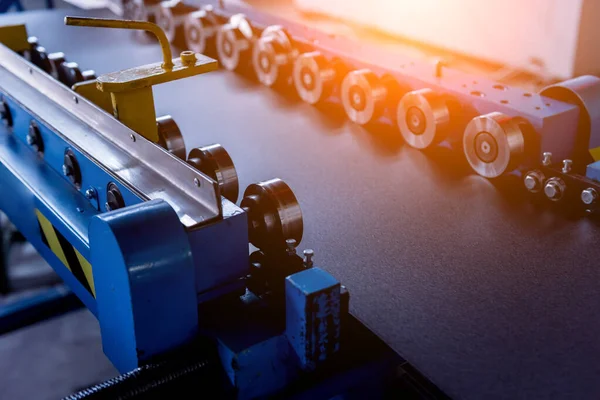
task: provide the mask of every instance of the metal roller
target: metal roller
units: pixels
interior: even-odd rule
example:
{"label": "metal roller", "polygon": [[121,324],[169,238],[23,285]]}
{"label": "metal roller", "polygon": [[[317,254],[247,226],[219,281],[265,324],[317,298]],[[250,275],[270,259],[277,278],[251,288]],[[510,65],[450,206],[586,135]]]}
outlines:
{"label": "metal roller", "polygon": [[33,64],[37,66],[44,71],[50,74],[52,71],[52,66],[49,59],[48,60],[48,55],[45,48],[41,46],[35,45],[30,49],[29,55],[29,59]]}
{"label": "metal roller", "polygon": [[262,32],[261,36],[253,46],[252,59],[253,68],[259,81],[269,87],[288,78],[288,74],[291,68],[293,59],[293,49],[291,40],[287,34],[281,26],[269,26]]}
{"label": "metal roller", "polygon": [[267,181],[250,185],[245,192],[240,206],[248,212],[250,242],[259,249],[276,249],[283,250],[288,247],[286,240],[291,239],[295,240],[296,245],[300,243],[303,233],[303,226],[302,213],[295,195],[286,183],[277,178]]}
{"label": "metal roller", "polygon": [[216,43],[217,51],[220,62],[223,67],[228,70],[235,70],[241,65],[243,60],[247,60],[250,54],[253,36],[253,29],[250,23],[243,14],[236,14],[231,17],[228,23],[221,27],[217,34]]}
{"label": "metal roller", "polygon": [[84,81],[93,80],[98,79],[94,70],[84,70],[86,71],[82,71],[82,76]]}
{"label": "metal roller", "polygon": [[311,52],[302,54],[295,60],[292,75],[295,86],[299,96],[304,101],[313,105],[329,97],[333,91],[336,74],[335,68],[331,64],[320,52]]}
{"label": "metal roller", "polygon": [[220,190],[222,196],[235,203],[237,200],[239,192],[239,185],[237,173],[233,161],[225,149],[219,143],[192,149],[189,154],[187,162],[200,171],[211,177],[218,182]]}
{"label": "metal roller", "polygon": [[180,159],[185,160],[186,154],[185,143],[179,127],[170,115],[166,115],[158,118],[156,120],[158,130],[159,142],[158,144]]}
{"label": "metal roller", "polygon": [[62,81],[60,76],[61,70],[60,70],[62,63],[66,62],[66,58],[64,53],[62,52],[54,52],[56,53],[52,53],[48,54],[48,60],[50,61],[51,67],[52,68],[51,75],[56,79],[60,81]]}
{"label": "metal roller", "polygon": [[449,130],[451,118],[450,111],[446,101],[443,96],[427,88],[407,93],[403,96],[398,104],[397,111],[397,122],[400,132],[407,144],[418,149],[424,149],[445,139]]}
{"label": "metal roller", "polygon": [[383,111],[387,94],[387,90],[385,86],[373,72],[367,69],[349,72],[344,79],[341,86],[341,99],[346,113],[349,119],[357,124],[364,125],[379,117]]}
{"label": "metal roller", "polygon": [[184,22],[184,35],[186,43],[188,49],[197,53],[204,53],[207,45],[207,40],[215,35],[218,26],[218,22],[215,17],[212,6],[207,6],[202,9],[194,12],[188,15]]}
{"label": "metal roller", "polygon": [[85,80],[81,72],[77,63],[73,62],[64,62],[58,67],[58,72],[59,80],[67,86],[70,87],[77,83]]}
{"label": "metal roller", "polygon": [[546,87],[539,94],[560,101],[579,106],[581,111],[578,126],[578,136],[575,143],[575,148],[582,153],[575,156],[576,159],[583,159],[578,157],[587,154],[588,148],[595,161],[600,160],[600,78],[588,75],[579,77]]}
{"label": "metal roller", "polygon": [[463,138],[463,150],[469,163],[475,172],[482,176],[489,178],[494,178],[513,170],[522,162],[525,152],[525,136],[524,129],[526,124],[524,120],[513,118],[498,112],[494,112],[489,114],[476,117],[470,121],[465,130]]}
{"label": "metal roller", "polygon": [[174,42],[178,39],[183,37],[183,25],[189,14],[196,10],[196,7],[192,7],[179,0],[162,1],[157,11],[157,24],[162,28],[170,42]]}

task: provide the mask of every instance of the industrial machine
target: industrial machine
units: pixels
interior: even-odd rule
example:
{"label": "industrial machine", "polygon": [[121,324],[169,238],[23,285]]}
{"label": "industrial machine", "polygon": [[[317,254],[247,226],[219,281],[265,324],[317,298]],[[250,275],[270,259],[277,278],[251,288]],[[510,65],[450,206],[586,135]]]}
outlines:
{"label": "industrial machine", "polygon": [[155,21],[167,31],[170,40],[200,52],[215,51],[221,65],[228,70],[252,71],[259,82],[270,87],[294,87],[301,99],[310,104],[339,100],[349,120],[361,125],[383,122],[395,127],[408,145],[421,150],[440,144],[462,152],[475,173],[487,178],[496,178],[510,174],[522,175],[526,189],[533,193],[544,193],[550,200],[587,210],[595,209],[598,187],[600,152],[600,78],[588,75],[553,84],[536,93],[448,67],[442,60],[431,64],[386,47],[323,31],[252,7],[247,4],[230,1],[204,5],[198,2],[174,0],[161,2],[134,0],[128,3],[131,15]]}
{"label": "industrial machine", "polygon": [[156,117],[152,86],[205,73],[217,68],[217,62],[194,51],[184,51],[173,59],[166,34],[151,22],[67,17],[66,25],[143,30],[155,34],[163,50],[163,61],[95,77],[93,71],[82,71],[62,53],[48,53],[36,37],[28,37],[25,25],[0,27],[0,183],[0,208],[99,321],[104,353],[121,373],[119,377],[76,394],[70,398],[137,398],[176,397],[199,388],[213,397],[245,399],[256,398],[447,398],[439,390],[349,313],[349,292],[328,272],[315,266],[311,249],[298,255],[296,249],[303,236],[302,212],[293,191],[280,179],[271,179],[248,186],[237,206],[239,190],[235,167],[225,148],[216,143],[187,151],[176,122],[169,116]]}

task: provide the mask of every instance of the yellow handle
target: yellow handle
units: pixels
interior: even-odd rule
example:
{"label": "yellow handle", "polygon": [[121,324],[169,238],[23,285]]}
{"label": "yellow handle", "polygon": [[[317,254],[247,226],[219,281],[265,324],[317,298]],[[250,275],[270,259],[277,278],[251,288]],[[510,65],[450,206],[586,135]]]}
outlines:
{"label": "yellow handle", "polygon": [[169,42],[163,30],[157,25],[153,23],[145,21],[124,20],[82,17],[75,17],[65,16],[65,25],[74,26],[99,27],[106,28],[128,29],[135,30],[144,30],[154,34],[160,43],[163,55],[163,63],[162,67],[167,70],[173,70],[172,54]]}

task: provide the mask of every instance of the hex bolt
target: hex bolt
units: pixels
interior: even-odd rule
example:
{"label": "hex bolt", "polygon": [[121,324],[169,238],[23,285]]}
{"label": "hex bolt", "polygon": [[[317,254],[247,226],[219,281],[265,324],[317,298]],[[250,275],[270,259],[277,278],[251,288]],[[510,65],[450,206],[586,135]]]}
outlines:
{"label": "hex bolt", "polygon": [[544,188],[544,193],[549,199],[553,201],[557,201],[561,200],[563,196],[566,189],[565,183],[559,178],[553,177],[548,180]]}
{"label": "hex bolt", "polygon": [[313,264],[313,260],[312,259],[314,255],[314,251],[311,249],[306,249],[303,251],[304,259],[304,264],[306,268],[312,268]]}
{"label": "hex bolt", "polygon": [[532,193],[537,193],[541,190],[543,186],[543,182],[545,178],[543,174],[539,171],[535,170],[530,172],[525,176],[524,180],[524,184],[528,191]]}
{"label": "hex bolt", "polygon": [[12,115],[9,108],[7,103],[3,100],[1,100],[0,103],[0,120],[2,120],[8,127],[12,127],[13,123],[12,119]]}
{"label": "hex bolt", "polygon": [[289,256],[290,255],[294,255],[298,254],[296,252],[297,241],[295,239],[291,238],[290,239],[286,239],[286,244],[287,248],[286,250]]}
{"label": "hex bolt", "polygon": [[196,54],[192,51],[187,50],[189,51],[184,51],[180,53],[180,58],[183,65],[188,67],[190,66],[194,66],[197,60],[196,58]]}
{"label": "hex bolt", "polygon": [[569,159],[565,159],[564,161],[563,159],[563,164],[562,171],[564,174],[568,174],[571,170],[573,161]]}
{"label": "hex bolt", "polygon": [[63,161],[62,171],[65,176],[78,188],[80,187],[82,178],[81,171],[77,160],[75,154],[72,150],[68,149],[65,153]]}
{"label": "hex bolt", "polygon": [[32,120],[30,123],[29,130],[26,139],[27,143],[37,151],[43,153],[44,149],[44,145],[43,140],[41,136],[40,130],[36,122]]}
{"label": "hex bolt", "polygon": [[86,198],[91,200],[92,199],[96,198],[97,194],[96,190],[93,187],[86,189],[85,194]]}
{"label": "hex bolt", "polygon": [[584,204],[588,205],[592,205],[596,202],[598,195],[597,191],[593,188],[588,188],[584,190],[583,190],[581,194],[581,199]]}
{"label": "hex bolt", "polygon": [[545,166],[550,166],[552,163],[552,153],[550,152],[545,152],[543,153],[543,157],[542,164]]}

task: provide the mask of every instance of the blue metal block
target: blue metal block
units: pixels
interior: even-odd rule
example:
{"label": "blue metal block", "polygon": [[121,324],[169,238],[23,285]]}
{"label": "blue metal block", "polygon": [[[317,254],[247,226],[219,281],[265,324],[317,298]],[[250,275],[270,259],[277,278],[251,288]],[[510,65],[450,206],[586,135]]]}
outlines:
{"label": "blue metal block", "polygon": [[286,335],[303,368],[311,369],[338,351],[340,346],[341,316],[341,287],[339,282],[327,272],[318,268],[312,268],[292,275],[286,278],[285,288],[286,304]]}
{"label": "blue metal block", "polygon": [[249,273],[249,260],[247,216],[239,207],[223,198],[223,220],[214,223],[189,232],[189,241],[193,251],[193,258],[196,270],[196,288],[198,295],[198,303],[209,300],[215,296],[214,289],[235,281]]}
{"label": "blue metal block", "polygon": [[593,180],[600,182],[600,161],[595,161],[597,162],[592,163],[587,166],[586,173],[586,177]]}
{"label": "blue metal block", "polygon": [[197,333],[198,325],[194,270],[191,250],[185,230],[176,213],[169,204],[161,200],[154,200],[100,215],[92,219],[89,230],[91,253],[98,308],[98,313],[104,351],[114,365],[123,373],[137,367],[143,362],[156,355],[176,348],[191,340]]}
{"label": "blue metal block", "polygon": [[238,400],[250,399],[271,394],[283,388],[297,377],[298,369],[291,360],[293,360],[292,353],[289,343],[284,335],[278,335],[243,349],[236,349],[228,346],[225,342],[219,341],[218,346],[219,355],[224,369],[230,380],[238,392]]}

